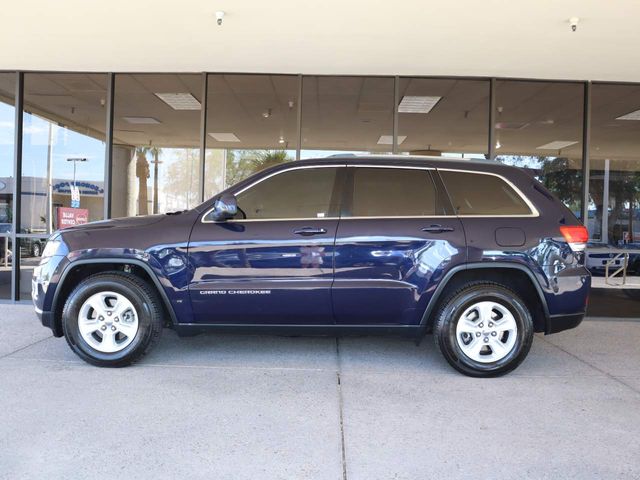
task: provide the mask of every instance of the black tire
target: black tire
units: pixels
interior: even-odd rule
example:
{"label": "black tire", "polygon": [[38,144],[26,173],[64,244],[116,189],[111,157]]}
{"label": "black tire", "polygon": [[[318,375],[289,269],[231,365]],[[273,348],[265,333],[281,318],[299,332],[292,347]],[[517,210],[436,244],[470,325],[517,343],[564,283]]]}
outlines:
{"label": "black tire", "polygon": [[[161,302],[155,289],[137,276],[125,272],[115,271],[96,274],[83,281],[70,294],[64,306],[62,314],[62,323],[64,335],[70,347],[80,358],[93,365],[104,367],[121,367],[129,365],[138,360],[156,345],[160,338],[164,323]],[[113,291],[126,297],[134,306],[138,314],[138,330],[132,342],[122,350],[111,353],[101,352],[93,348],[81,335],[78,326],[78,320],[81,307],[89,297],[101,291]]]}
{"label": "black tire", "polygon": [[[490,282],[474,282],[467,285],[448,296],[442,303],[435,317],[434,336],[435,342],[445,358],[451,366],[463,374],[474,377],[493,377],[503,375],[515,369],[526,357],[532,345],[534,330],[532,316],[524,301],[513,291],[502,285]],[[517,326],[516,339],[514,346],[505,357],[495,362],[485,363],[474,360],[465,354],[460,347],[456,338],[456,328],[460,317],[467,308],[480,301],[493,301],[505,307],[513,316]]]}

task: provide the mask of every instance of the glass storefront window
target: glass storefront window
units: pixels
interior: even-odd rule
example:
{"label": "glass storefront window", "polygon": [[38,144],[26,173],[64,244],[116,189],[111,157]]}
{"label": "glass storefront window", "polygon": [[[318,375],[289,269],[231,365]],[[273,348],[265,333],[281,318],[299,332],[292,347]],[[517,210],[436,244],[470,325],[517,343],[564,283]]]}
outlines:
{"label": "glass storefront window", "polygon": [[498,80],[496,84],[496,109],[495,113],[496,153],[496,160],[527,169],[574,212],[577,217],[581,218],[582,182],[582,150],[584,87],[582,83],[574,83]]}
{"label": "glass storefront window", "polygon": [[199,138],[200,114],[202,106],[201,89],[201,74],[117,74],[115,78],[113,167],[112,180],[112,217],[143,215],[187,209],[200,203],[200,161]]}
{"label": "glass storefront window", "polygon": [[301,158],[319,158],[341,153],[388,153],[392,151],[394,89],[394,79],[389,77],[315,76],[304,76],[302,85],[301,150]]}
{"label": "glass storefront window", "polygon": [[90,221],[101,220],[104,215],[104,195],[106,74],[66,74],[26,73],[24,78],[23,136],[22,143],[21,213],[19,234],[30,236],[21,238],[17,247],[20,251],[20,290],[22,296],[28,297],[33,268],[38,262],[48,235],[63,226],[59,220],[66,211],[73,210],[76,217]]}
{"label": "glass storefront window", "polygon": [[106,74],[54,74],[26,73],[24,83],[23,155],[22,174],[22,204],[21,233],[46,236],[59,227],[58,216],[63,208],[79,209],[91,221],[103,219],[104,188]]}
{"label": "glass storefront window", "polygon": [[289,75],[208,75],[208,97],[205,175],[205,199],[236,183],[261,169],[287,161],[295,160],[297,145],[298,77]]}
{"label": "glass storefront window", "polygon": [[16,75],[12,73],[0,73],[0,299],[11,299],[11,242],[9,236],[11,234],[14,184],[14,174],[13,170],[15,133],[15,104],[14,100]]}
{"label": "glass storefront window", "polygon": [[[490,81],[449,78],[272,75],[266,74],[207,74],[205,178],[200,179],[203,74],[115,74],[114,100],[112,217],[160,213],[190,208],[201,202],[201,188],[207,198],[265,168],[298,158],[314,158],[340,154],[387,154],[393,150],[394,107],[397,118],[397,151],[402,154],[442,155],[463,158],[488,157]],[[107,74],[71,74],[24,73],[21,197],[20,240],[12,245],[15,178],[13,167],[15,147],[15,73],[0,73],[0,299],[11,298],[11,264],[20,263],[20,291],[28,297],[31,271],[37,263],[46,237],[59,226],[58,215],[65,208],[84,210],[88,221],[103,219],[107,83]],[[640,85],[595,83],[591,86],[590,181],[587,225],[591,236],[586,262],[596,281],[604,272],[604,262],[621,253],[628,253],[628,276],[640,275]],[[495,80],[495,151],[497,160],[527,169],[581,218],[582,211],[582,178],[584,82]],[[394,88],[399,93],[394,106]]]}
{"label": "glass storefront window", "polygon": [[488,144],[490,82],[483,80],[401,78],[399,87],[398,114],[398,152],[421,155],[450,156],[466,158],[486,158]]}
{"label": "glass storefront window", "polygon": [[[589,191],[590,197],[588,225],[592,242],[611,247],[640,248],[640,85],[617,85],[595,84],[592,87],[592,106]],[[635,253],[631,261],[632,273],[640,275],[640,256],[636,259]]]}

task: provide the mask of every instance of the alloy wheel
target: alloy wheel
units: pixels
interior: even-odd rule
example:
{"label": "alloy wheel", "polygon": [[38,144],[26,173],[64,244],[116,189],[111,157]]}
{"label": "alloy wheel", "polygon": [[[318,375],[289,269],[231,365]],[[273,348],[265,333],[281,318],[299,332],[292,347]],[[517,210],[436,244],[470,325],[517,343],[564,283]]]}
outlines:
{"label": "alloy wheel", "polygon": [[492,363],[503,359],[512,351],[516,343],[517,325],[513,314],[502,304],[491,301],[482,301],[473,304],[463,311],[458,320],[456,327],[456,338],[458,346],[465,355],[476,362],[485,363]]}
{"label": "alloy wheel", "polygon": [[139,329],[138,314],[132,303],[124,295],[110,291],[104,291],[92,295],[84,302],[79,312],[78,327],[83,339],[94,349],[103,353],[113,353],[124,349],[133,341]]}

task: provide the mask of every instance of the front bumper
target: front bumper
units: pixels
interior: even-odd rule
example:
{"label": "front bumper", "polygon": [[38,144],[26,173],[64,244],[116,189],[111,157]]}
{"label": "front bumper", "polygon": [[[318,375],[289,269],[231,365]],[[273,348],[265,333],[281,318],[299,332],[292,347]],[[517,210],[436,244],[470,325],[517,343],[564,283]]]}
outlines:
{"label": "front bumper", "polygon": [[55,320],[54,312],[52,311],[53,301],[53,293],[55,292],[62,268],[65,264],[66,258],[62,256],[55,256],[45,259],[39,266],[34,269],[34,273],[32,277],[32,299],[34,306],[35,312],[41,323],[52,330],[54,336],[61,337],[63,334],[60,327]]}
{"label": "front bumper", "polygon": [[55,325],[54,318],[52,312],[39,310],[36,306],[35,312],[40,321],[43,326],[51,329],[54,336],[57,337],[62,337],[63,333],[59,327]]}

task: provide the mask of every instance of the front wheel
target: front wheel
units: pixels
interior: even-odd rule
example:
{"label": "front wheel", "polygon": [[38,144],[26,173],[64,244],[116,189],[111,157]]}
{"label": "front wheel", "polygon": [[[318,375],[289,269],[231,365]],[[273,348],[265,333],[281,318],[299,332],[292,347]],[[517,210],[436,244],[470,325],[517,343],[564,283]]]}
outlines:
{"label": "front wheel", "polygon": [[528,354],[533,340],[533,323],[531,315],[525,303],[516,293],[501,285],[487,282],[479,282],[465,286],[445,299],[436,316],[434,331],[435,341],[446,360],[457,370],[469,376],[478,377],[487,377],[503,375],[516,368]]}
{"label": "front wheel", "polygon": [[68,343],[77,355],[89,363],[105,367],[119,367],[129,365],[141,357],[156,344],[160,337],[163,326],[162,310],[159,298],[154,289],[141,279],[132,274],[121,272],[108,272],[91,276],[74,289],[67,300],[62,313],[63,332]]}

